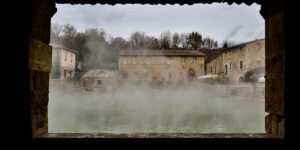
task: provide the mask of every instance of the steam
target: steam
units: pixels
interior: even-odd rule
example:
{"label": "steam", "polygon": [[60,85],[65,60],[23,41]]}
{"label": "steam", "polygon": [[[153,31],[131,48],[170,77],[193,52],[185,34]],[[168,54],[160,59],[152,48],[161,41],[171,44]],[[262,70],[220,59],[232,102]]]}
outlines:
{"label": "steam", "polygon": [[212,86],[193,83],[189,83],[181,85],[165,85],[157,87],[147,83],[133,82],[124,82],[120,86],[116,86],[105,85],[107,90],[100,90],[89,93],[72,90],[73,85],[66,85],[65,90],[59,89],[52,85],[50,90],[49,113],[49,132],[54,133],[134,133],[224,133],[249,133],[264,132],[264,103],[262,102],[244,99],[238,99],[217,94],[224,89],[220,86]]}
{"label": "steam", "polygon": [[243,27],[242,25],[239,25],[235,27],[231,32],[226,35],[224,39],[227,40],[233,39],[237,34]]}

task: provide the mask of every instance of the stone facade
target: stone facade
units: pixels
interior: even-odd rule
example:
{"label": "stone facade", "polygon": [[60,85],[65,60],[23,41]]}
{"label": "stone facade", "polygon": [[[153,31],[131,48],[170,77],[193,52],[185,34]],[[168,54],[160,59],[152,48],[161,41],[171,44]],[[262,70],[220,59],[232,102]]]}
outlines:
{"label": "stone facade", "polygon": [[63,79],[70,78],[74,77],[75,71],[75,66],[76,56],[77,52],[73,50],[67,48],[56,44],[51,44],[53,48],[52,57],[52,68],[50,76],[53,78],[59,79]]}
{"label": "stone facade", "polygon": [[214,55],[213,58],[212,58],[206,62],[206,74],[213,75],[222,75],[223,73],[223,59],[222,54],[220,50],[214,50],[208,55]]}
{"label": "stone facade", "polygon": [[[119,67],[120,75],[124,78],[131,80],[159,81],[162,82],[184,82],[195,77],[199,76],[204,75],[204,54],[198,51],[193,53],[189,50],[135,50],[138,51],[145,51],[141,55],[137,53],[131,51],[129,55],[128,51],[125,50],[120,52],[119,59]],[[162,54],[157,54],[157,52],[161,52],[166,51],[171,52],[166,54],[160,53]],[[182,53],[180,52],[185,51]]]}
{"label": "stone facade", "polygon": [[265,72],[265,39],[260,39],[258,40],[252,41],[234,46],[229,48],[223,49],[221,53],[215,58],[206,64],[207,72],[207,74],[209,74],[224,75],[229,78],[229,80],[233,82],[237,82],[244,81],[246,77],[245,78],[246,73],[250,71],[259,70],[260,76],[264,76]]}

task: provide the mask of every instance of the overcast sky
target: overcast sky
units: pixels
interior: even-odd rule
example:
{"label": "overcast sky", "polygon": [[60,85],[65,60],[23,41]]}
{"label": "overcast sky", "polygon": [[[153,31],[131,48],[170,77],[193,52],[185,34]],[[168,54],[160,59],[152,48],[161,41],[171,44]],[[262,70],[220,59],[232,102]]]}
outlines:
{"label": "overcast sky", "polygon": [[128,39],[131,33],[138,31],[144,32],[148,35],[158,37],[163,32],[168,30],[172,33],[188,33],[193,31],[197,31],[205,37],[208,36],[215,39],[220,43],[225,40],[234,41],[238,43],[244,42],[264,37],[264,19],[259,15],[260,5],[254,4],[248,6],[244,4],[240,5],[228,5],[225,3],[215,3],[210,5],[197,4],[193,5],[141,5],[139,4],[131,5],[65,5],[57,4],[57,12],[52,19],[52,22],[63,24],[70,24],[76,27],[78,31],[83,31],[87,28],[103,28],[107,34],[115,37],[120,36]]}

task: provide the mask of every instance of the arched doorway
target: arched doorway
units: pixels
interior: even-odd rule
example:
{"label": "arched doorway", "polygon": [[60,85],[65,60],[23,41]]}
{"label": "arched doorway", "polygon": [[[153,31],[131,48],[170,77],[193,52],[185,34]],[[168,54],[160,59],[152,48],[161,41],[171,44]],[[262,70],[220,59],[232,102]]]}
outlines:
{"label": "arched doorway", "polygon": [[195,79],[196,73],[194,69],[192,68],[191,67],[188,71],[187,77],[188,81],[193,81],[191,80]]}

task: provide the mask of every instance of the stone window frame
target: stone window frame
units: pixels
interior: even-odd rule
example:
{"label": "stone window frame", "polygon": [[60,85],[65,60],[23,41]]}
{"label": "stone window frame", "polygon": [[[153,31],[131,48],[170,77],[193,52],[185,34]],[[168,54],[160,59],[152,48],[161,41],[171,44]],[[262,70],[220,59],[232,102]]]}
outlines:
{"label": "stone window frame", "polygon": [[[209,138],[239,138],[248,139],[252,138],[257,139],[257,138],[262,139],[259,141],[267,141],[263,139],[284,139],[285,135],[285,106],[280,104],[285,104],[285,98],[291,99],[291,97],[285,94],[287,89],[291,90],[291,88],[286,89],[286,87],[282,86],[286,81],[285,75],[292,76],[291,74],[287,74],[286,71],[282,71],[287,66],[282,63],[288,61],[283,53],[288,52],[290,58],[292,53],[292,52],[285,50],[291,42],[286,41],[284,35],[292,32],[286,32],[286,28],[284,26],[284,15],[288,12],[281,7],[288,7],[283,5],[283,0],[277,0],[272,3],[268,3],[267,1],[263,1],[262,8],[260,12],[265,20],[266,29],[266,64],[270,64],[272,58],[276,57],[278,63],[271,67],[267,67],[266,88],[266,93],[282,91],[279,93],[278,97],[274,99],[266,97],[266,111],[270,114],[265,118],[266,126],[266,134],[261,135],[257,134],[211,134],[207,135],[203,134],[198,135],[188,134],[179,134],[175,135],[165,134],[130,134],[132,135],[124,134],[117,135],[103,134],[47,134],[47,119],[42,119],[43,123],[39,123],[40,129],[36,127],[37,122],[33,120],[44,115],[36,116],[34,114],[40,113],[31,106],[37,104],[44,106],[43,103],[39,104],[31,93],[29,99],[31,102],[30,107],[33,114],[31,114],[31,129],[32,133],[31,136],[35,141],[39,140],[56,139],[62,140],[66,139],[83,138],[109,138],[113,137],[122,138],[139,137],[143,138],[152,137],[177,137],[202,138],[206,139]],[[46,36],[50,21],[44,18],[51,19],[56,10],[55,9],[55,2],[68,3],[71,1],[61,0],[56,0],[52,1],[48,0],[45,4],[37,5],[31,8],[31,10],[40,10],[33,12],[32,16],[37,18],[41,15],[40,19],[48,22],[42,25],[35,22],[41,20],[29,20],[32,24],[31,26],[38,29],[46,29],[44,30],[33,30],[29,37],[29,38],[33,37],[46,44],[49,44],[49,38],[35,31],[45,31]],[[33,76],[36,74],[43,76],[50,72],[49,71],[46,65],[46,72],[44,67],[42,71],[38,70],[34,72],[29,72],[29,77]],[[276,81],[277,86],[270,86],[273,81]],[[46,13],[38,14],[36,12],[40,12],[43,8]],[[93,3],[91,2],[85,2],[78,0],[78,3]],[[29,70],[34,70],[34,66],[30,66],[29,64]],[[287,93],[294,94],[294,90]],[[258,1],[252,0],[250,4]],[[275,100],[271,105],[270,100]],[[199,0],[201,4],[206,2]],[[275,70],[275,73],[267,73]],[[229,0],[224,0],[223,2],[229,2]],[[30,83],[34,79],[29,79]],[[221,2],[217,0],[216,0],[213,2]],[[98,1],[94,3],[103,3]],[[271,55],[270,52],[277,55]],[[290,85],[292,82],[286,82]],[[70,3],[75,4],[77,2],[72,2]],[[30,46],[34,45],[29,42]],[[273,22],[277,22],[276,26]],[[287,70],[291,71],[291,67]],[[287,36],[291,38],[291,35]],[[43,112],[47,112],[47,109]],[[230,1],[231,5],[232,1]],[[240,4],[239,0],[238,4]]]}
{"label": "stone window frame", "polygon": [[247,67],[245,67],[245,63],[243,59],[240,59],[239,62],[239,70],[243,70]]}
{"label": "stone window frame", "polygon": [[224,65],[224,74],[227,75],[228,75],[228,70],[229,72],[228,68],[228,64],[226,62]]}

